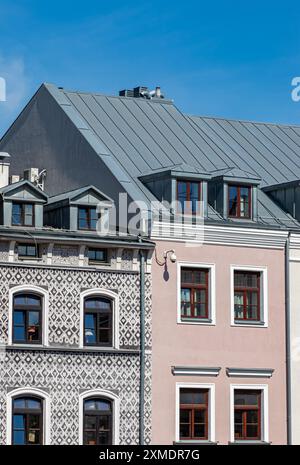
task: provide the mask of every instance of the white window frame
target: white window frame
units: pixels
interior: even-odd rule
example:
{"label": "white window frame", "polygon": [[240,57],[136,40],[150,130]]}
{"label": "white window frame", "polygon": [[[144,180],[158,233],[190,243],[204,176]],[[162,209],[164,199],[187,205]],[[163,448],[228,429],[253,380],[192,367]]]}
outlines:
{"label": "white window frame", "polygon": [[[198,443],[200,444],[203,443],[215,442],[215,384],[188,383],[176,383],[176,396],[175,431],[175,440],[177,444],[181,442],[186,444],[189,443],[193,444]],[[192,389],[209,389],[208,410],[208,440],[190,441],[180,440],[180,390],[185,388]]]}
{"label": "white window frame", "polygon": [[43,445],[51,445],[51,399],[48,393],[40,389],[31,387],[26,388],[18,388],[13,390],[8,393],[6,397],[7,407],[7,414],[6,419],[7,423],[6,428],[6,444],[11,446],[12,442],[12,426],[13,408],[12,406],[13,398],[17,396],[37,396],[43,400]]}
{"label": "white window frame", "polygon": [[84,302],[86,298],[93,297],[101,297],[110,299],[112,302],[113,322],[112,335],[112,347],[104,346],[101,348],[100,346],[93,347],[92,346],[93,350],[114,349],[119,349],[119,295],[112,291],[106,289],[98,288],[84,290],[80,295],[80,323],[79,346],[81,348],[92,348],[89,346],[84,346]]}
{"label": "white window frame", "polygon": [[[235,384],[230,386],[230,439],[231,443],[238,442],[252,443],[249,441],[236,441],[234,433],[234,394],[235,390],[261,391],[261,429],[262,435],[260,442],[269,443],[269,404],[268,385],[257,385],[251,384],[247,385],[243,384]],[[257,442],[256,440],[252,442]]]}
{"label": "white window frame", "polygon": [[[9,289],[9,306],[8,329],[8,345],[22,346],[31,347],[48,346],[49,344],[48,336],[49,332],[49,295],[48,291],[41,287],[33,285],[18,285],[20,286],[15,286]],[[38,295],[42,297],[42,344],[35,344],[17,343],[13,342],[13,302],[15,294],[24,293],[33,293]]]}
{"label": "white window frame", "polygon": [[[215,264],[210,263],[188,262],[178,262],[177,265],[177,323],[184,325],[193,325],[216,326],[216,281]],[[207,269],[209,272],[209,321],[205,320],[201,321],[201,320],[182,321],[181,318],[181,268]]]}
{"label": "white window frame", "polygon": [[[230,281],[231,303],[231,326],[240,327],[249,327],[264,328],[268,327],[268,315],[269,311],[268,306],[268,268],[265,266],[253,266],[235,265],[231,265],[230,270]],[[236,322],[235,318],[234,307],[234,271],[242,271],[257,272],[261,273],[260,300],[260,315],[262,324],[257,324],[257,322]]]}
{"label": "white window frame", "polygon": [[98,397],[105,398],[112,401],[112,414],[113,424],[112,439],[113,445],[119,445],[120,423],[120,400],[118,396],[110,391],[101,389],[95,389],[86,391],[80,394],[79,399],[79,445],[83,445],[83,429],[84,407],[84,401],[89,398],[93,398]]}

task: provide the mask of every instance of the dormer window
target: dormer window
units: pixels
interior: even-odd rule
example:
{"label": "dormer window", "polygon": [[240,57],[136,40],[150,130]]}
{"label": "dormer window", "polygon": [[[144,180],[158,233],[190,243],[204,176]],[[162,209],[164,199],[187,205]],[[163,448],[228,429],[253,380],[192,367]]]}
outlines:
{"label": "dormer window", "polygon": [[13,202],[12,205],[12,225],[15,226],[34,226],[34,205],[30,203]]}
{"label": "dormer window", "polygon": [[96,230],[97,222],[99,218],[96,207],[80,207],[82,206],[78,207],[78,229],[83,230]]}
{"label": "dormer window", "polygon": [[228,198],[229,200],[228,217],[233,218],[250,219],[252,215],[251,214],[251,187],[247,186],[229,185],[228,188]]}
{"label": "dormer window", "polygon": [[201,188],[201,183],[192,181],[183,181],[179,180],[181,181],[177,181],[177,200],[179,203],[179,213],[192,215],[196,215],[200,213]]}

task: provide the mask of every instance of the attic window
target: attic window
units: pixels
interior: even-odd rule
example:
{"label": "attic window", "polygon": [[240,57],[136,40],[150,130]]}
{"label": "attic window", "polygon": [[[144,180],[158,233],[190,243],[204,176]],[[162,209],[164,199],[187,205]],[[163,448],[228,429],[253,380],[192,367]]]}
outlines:
{"label": "attic window", "polygon": [[13,202],[12,205],[12,225],[15,226],[34,226],[34,205],[30,203],[25,203]]}
{"label": "attic window", "polygon": [[251,187],[247,186],[228,185],[228,201],[229,205],[228,212],[228,216],[231,218],[240,218],[251,219]]}
{"label": "attic window", "polygon": [[78,229],[83,230],[96,230],[97,222],[99,218],[99,215],[97,211],[96,207],[80,207],[82,206],[78,207]]}
{"label": "attic window", "polygon": [[196,215],[200,213],[201,188],[201,182],[184,181],[180,180],[181,181],[177,181],[177,192],[178,212],[183,214]]}

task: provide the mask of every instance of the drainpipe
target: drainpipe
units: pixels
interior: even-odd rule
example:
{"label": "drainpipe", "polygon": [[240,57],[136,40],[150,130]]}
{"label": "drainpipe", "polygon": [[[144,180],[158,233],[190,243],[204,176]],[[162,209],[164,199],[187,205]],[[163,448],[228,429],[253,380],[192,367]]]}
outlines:
{"label": "drainpipe", "polygon": [[292,430],[291,407],[291,334],[290,295],[290,257],[289,249],[290,251],[290,237],[291,233],[289,232],[285,248],[285,282],[286,302],[285,306],[286,322],[286,384],[287,392],[286,396],[287,406],[287,444],[290,445],[292,444]]}
{"label": "drainpipe", "polygon": [[140,407],[139,416],[139,444],[144,446],[144,418],[145,386],[145,260],[144,251],[140,250],[139,255],[140,253],[140,396],[139,403]]}

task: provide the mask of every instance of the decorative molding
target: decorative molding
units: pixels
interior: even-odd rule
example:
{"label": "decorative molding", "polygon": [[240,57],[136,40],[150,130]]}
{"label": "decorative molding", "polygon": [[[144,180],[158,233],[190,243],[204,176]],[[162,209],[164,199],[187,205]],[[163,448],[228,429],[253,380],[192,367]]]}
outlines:
{"label": "decorative molding", "polygon": [[274,369],[270,369],[266,368],[265,369],[255,368],[226,368],[226,373],[228,377],[237,377],[258,378],[271,378],[274,372]]}
{"label": "decorative molding", "polygon": [[132,270],[135,271],[139,271],[139,251],[138,249],[134,249],[132,259]]}
{"label": "decorative molding", "polygon": [[197,243],[202,244],[236,246],[252,248],[257,248],[284,249],[288,235],[287,231],[268,229],[251,228],[248,224],[243,227],[206,225],[198,225],[197,228],[203,227],[203,232],[199,234],[199,230],[191,225],[184,225],[184,230],[185,234],[182,233],[183,225],[179,223],[162,222],[154,221],[151,234],[151,239],[154,240]]}
{"label": "decorative molding", "polygon": [[[262,266],[244,265],[230,265],[230,281],[231,303],[231,326],[238,327],[246,327],[267,328],[268,326],[268,271],[267,267]],[[236,322],[234,312],[234,271],[240,271],[257,272],[261,273],[261,307],[260,316],[261,320],[259,322],[243,321]]]}
{"label": "decorative molding", "polygon": [[147,253],[146,264],[146,273],[151,273],[152,265],[152,258],[154,251],[154,249],[150,249],[150,251],[149,249]]}
{"label": "decorative molding", "polygon": [[22,292],[38,294],[42,299],[42,344],[47,347],[49,343],[48,339],[49,327],[49,295],[48,291],[43,288],[39,286],[25,284],[27,285],[21,285],[15,286],[9,289],[9,297],[8,320],[8,345],[13,345],[13,301],[14,295]]}
{"label": "decorative molding", "polygon": [[[80,324],[79,347],[84,349],[84,304],[85,298],[95,296],[102,297],[110,299],[112,303],[113,321],[113,325],[112,344],[112,348],[119,350],[119,297],[117,293],[107,289],[97,288],[93,289],[88,289],[80,293]],[[100,346],[98,349],[101,350]]]}
{"label": "decorative molding", "polygon": [[[208,434],[208,442],[215,442],[215,384],[188,383],[176,383],[176,400],[175,423],[175,441],[177,444],[180,440],[180,417],[179,419],[180,411],[180,389],[186,388],[191,389],[209,389],[209,401],[208,416],[209,418],[208,423],[209,427]],[[191,441],[185,441],[185,445],[186,444]],[[193,444],[193,441],[190,443]]]}
{"label": "decorative molding", "polygon": [[6,427],[7,431],[6,436],[6,444],[11,446],[12,442],[12,401],[15,396],[28,396],[33,395],[38,397],[43,400],[43,445],[51,445],[51,427],[50,423],[51,417],[51,400],[49,394],[42,390],[37,388],[31,387],[26,388],[18,388],[11,391],[7,394],[6,403],[7,401],[7,410]]}
{"label": "decorative molding", "polygon": [[[215,264],[208,263],[190,262],[178,262],[177,265],[177,323],[184,325],[203,325],[216,326],[216,279]],[[209,270],[209,318],[204,320],[200,320],[182,321],[181,316],[181,267],[194,268],[200,268]]]}
{"label": "decorative molding", "polygon": [[120,418],[120,400],[118,396],[112,392],[107,390],[97,389],[92,390],[88,390],[79,395],[79,445],[83,445],[83,416],[84,400],[94,397],[103,397],[113,401],[113,409],[112,407],[113,415],[113,445],[119,445]]}
{"label": "decorative molding", "polygon": [[[234,423],[234,390],[261,391],[262,395],[262,410],[261,429],[261,433],[262,437],[260,442],[265,443],[269,443],[269,406],[268,385],[259,385],[251,384],[247,385],[243,384],[237,384],[233,385],[230,385],[230,442],[235,444]],[[239,445],[242,441],[238,441]],[[245,444],[247,443],[245,440]]]}
{"label": "decorative molding", "polygon": [[208,376],[217,377],[222,369],[219,367],[197,367],[185,366],[187,367],[179,366],[173,366],[171,369],[173,375],[176,376]]}

